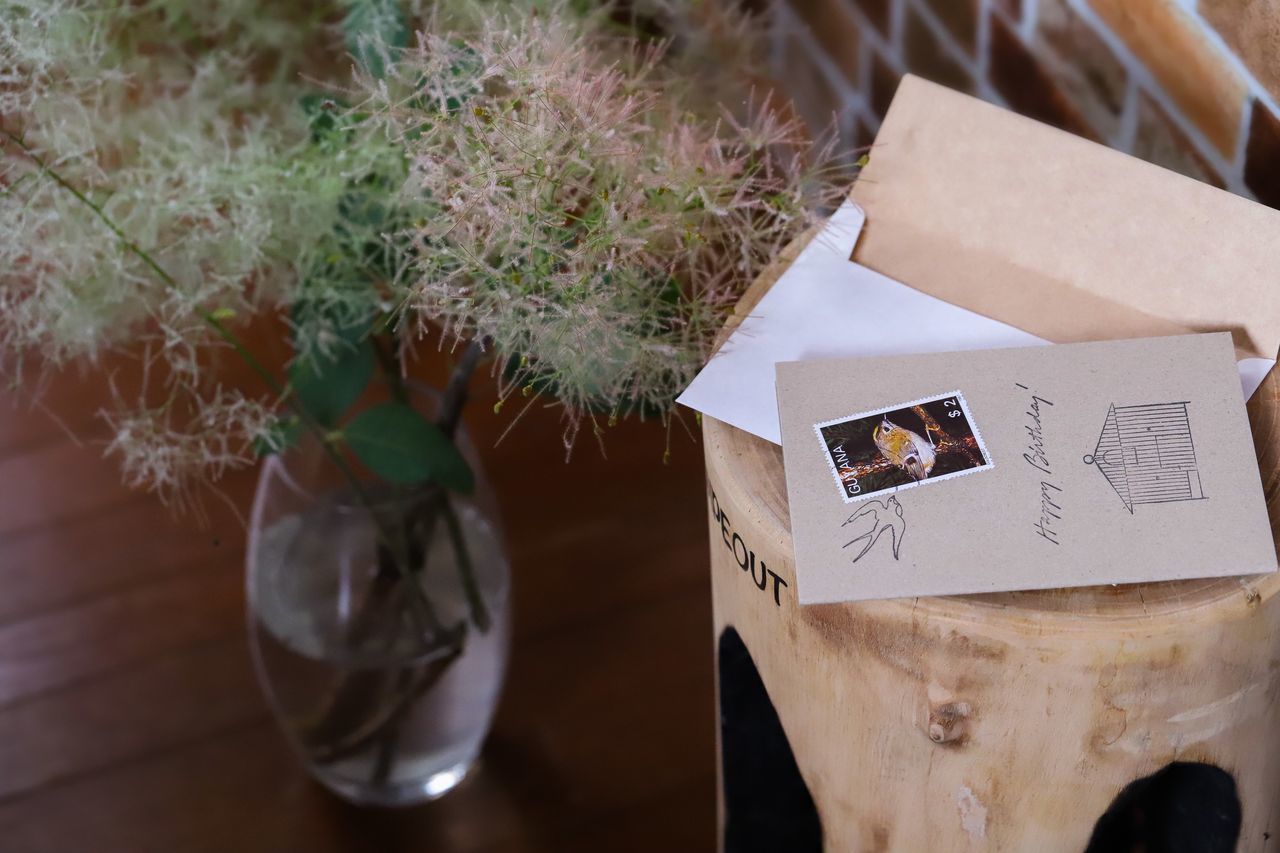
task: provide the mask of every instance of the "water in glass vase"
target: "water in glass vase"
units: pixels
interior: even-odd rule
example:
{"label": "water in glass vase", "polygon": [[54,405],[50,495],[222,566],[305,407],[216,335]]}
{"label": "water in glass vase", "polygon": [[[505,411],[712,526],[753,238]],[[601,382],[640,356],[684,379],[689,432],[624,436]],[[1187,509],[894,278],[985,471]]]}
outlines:
{"label": "water in glass vase", "polygon": [[[477,757],[502,685],[509,644],[509,568],[497,533],[474,505],[450,497],[448,505],[405,503],[378,519],[367,508],[352,506],[339,491],[295,505],[269,519],[256,516],[250,552],[249,609],[255,661],[273,709],[315,778],[352,801],[382,805],[403,805],[439,796],[461,781]],[[404,524],[423,548],[410,574],[379,559],[379,542],[386,540],[387,518]],[[452,513],[452,532],[443,511]],[[461,558],[457,539],[466,544]]]}

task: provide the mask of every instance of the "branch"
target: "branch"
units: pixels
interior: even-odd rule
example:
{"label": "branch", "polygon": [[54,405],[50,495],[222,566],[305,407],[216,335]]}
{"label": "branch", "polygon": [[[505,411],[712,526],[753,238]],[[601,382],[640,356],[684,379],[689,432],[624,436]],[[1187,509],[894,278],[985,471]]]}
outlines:
{"label": "branch", "polygon": [[393,399],[397,402],[407,404],[409,399],[407,389],[401,371],[401,365],[397,345],[394,341],[389,345],[384,341],[380,335],[374,333],[369,336],[370,343],[388,384]]}
{"label": "branch", "polygon": [[925,425],[927,430],[940,436],[939,440],[935,444],[935,449],[939,454],[956,452],[963,453],[974,465],[981,465],[981,460],[978,454],[978,445],[976,439],[972,436],[961,438],[953,437],[943,429],[933,417],[921,406],[914,406],[913,410]]}
{"label": "branch", "polygon": [[468,344],[450,377],[442,396],[438,424],[445,434],[452,439],[457,429],[463,408],[467,400],[471,377],[485,353],[483,346],[478,338],[473,338]]}
{"label": "branch", "polygon": [[869,475],[895,469],[897,466],[883,456],[878,454],[875,458],[867,462],[859,464],[842,472],[841,477],[842,482],[853,479],[860,479]]}
{"label": "branch", "polygon": [[[180,292],[184,289],[151,254],[129,238],[105,211],[54,169],[20,137],[6,128],[0,128],[0,134],[12,141],[47,176],[93,212],[120,241],[125,250],[135,255],[167,285]],[[305,406],[293,402],[289,404],[298,415],[303,424],[319,441],[326,454],[342,473],[360,502],[370,513],[384,541],[390,543],[395,541],[375,510],[371,499],[360,480],[333,445],[327,429],[315,419]],[[289,389],[278,381],[229,328],[209,312],[197,308],[197,316],[236,352],[282,402],[288,402]],[[411,609],[423,632],[433,625],[439,624],[429,603],[412,576],[410,567],[396,560],[403,580],[419,593],[410,597]]]}

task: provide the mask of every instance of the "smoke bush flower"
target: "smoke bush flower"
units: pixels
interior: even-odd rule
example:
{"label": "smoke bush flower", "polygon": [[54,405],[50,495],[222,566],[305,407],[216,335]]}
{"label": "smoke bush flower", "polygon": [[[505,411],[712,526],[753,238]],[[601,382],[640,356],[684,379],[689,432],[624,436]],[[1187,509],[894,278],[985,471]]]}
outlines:
{"label": "smoke bush flower", "polygon": [[180,502],[195,494],[197,486],[216,482],[227,471],[241,466],[246,458],[251,458],[255,443],[269,440],[274,417],[270,409],[234,390],[217,388],[207,396],[191,396],[186,412],[174,407],[131,409],[124,405],[106,415],[113,435],[106,451],[119,459],[126,485],[151,490],[167,499]]}
{"label": "smoke bush flower", "polygon": [[[732,65],[701,76],[689,72],[714,44],[714,27],[688,27],[672,45],[648,42],[612,22],[612,10],[573,12],[562,2],[405,2],[423,28],[407,48],[363,34],[353,45],[360,65],[353,79],[339,22],[356,0],[261,6],[248,0],[0,0],[0,368],[20,379],[29,365],[98,364],[108,353],[146,351],[144,394],[106,414],[115,434],[109,446],[131,483],[171,496],[254,460],[253,443],[267,435],[285,400],[271,388],[225,388],[210,368],[226,350],[228,334],[264,313],[286,313],[297,359],[332,356],[351,345],[352,329],[391,330],[401,351],[434,334],[438,345],[477,340],[495,354],[502,392],[562,404],[569,443],[585,418],[670,413],[675,397],[706,359],[727,307],[761,268],[838,199],[826,152],[809,146],[801,128],[743,86]],[[730,56],[751,50],[750,25],[736,15],[696,12],[674,0],[635,3],[660,20],[714,17]]]}
{"label": "smoke bush flower", "polygon": [[[69,364],[99,364],[109,352],[145,353],[148,393],[122,410],[104,413],[117,428],[107,451],[121,459],[128,482],[172,496],[192,483],[253,462],[249,423],[276,404],[267,388],[215,389],[217,376],[204,374],[225,345],[207,317],[232,327],[293,304],[303,286],[337,305],[352,303],[349,270],[324,260],[339,246],[334,234],[351,179],[374,173],[394,155],[385,144],[350,148],[339,157],[313,142],[313,119],[300,104],[316,86],[300,76],[312,69],[304,52],[327,45],[340,54],[340,39],[315,21],[335,8],[263,9],[249,0],[0,0],[0,269],[0,368],[19,381],[33,359],[45,370]],[[296,339],[300,350],[325,346],[327,330],[317,323]],[[369,314],[374,297],[366,283],[346,313]],[[172,278],[168,282],[129,245],[141,248]],[[363,235],[348,234],[350,240],[377,237],[371,225]]]}
{"label": "smoke bush flower", "polygon": [[580,21],[566,16],[493,14],[465,33],[427,31],[398,60],[391,81],[364,80],[366,100],[361,106],[407,154],[410,169],[400,192],[422,211],[411,229],[412,273],[402,282],[404,302],[418,323],[439,323],[451,336],[489,340],[501,358],[522,365],[512,386],[553,391],[566,410],[571,434],[585,412],[665,411],[705,360],[726,308],[756,272],[834,200],[834,189],[813,157],[800,127],[761,104],[739,120],[728,113],[701,118],[686,111],[696,82],[678,73],[661,48],[585,30]]}

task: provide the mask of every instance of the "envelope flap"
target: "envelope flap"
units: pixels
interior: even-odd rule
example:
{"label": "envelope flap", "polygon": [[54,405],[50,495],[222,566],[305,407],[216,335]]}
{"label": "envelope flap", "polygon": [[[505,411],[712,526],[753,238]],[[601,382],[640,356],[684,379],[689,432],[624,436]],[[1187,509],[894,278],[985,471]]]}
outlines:
{"label": "envelope flap", "polygon": [[913,76],[904,77],[852,196],[868,214],[855,260],[935,296],[1058,342],[1219,330],[1231,331],[1238,348],[1248,354],[1273,358],[1280,347],[1280,212]]}

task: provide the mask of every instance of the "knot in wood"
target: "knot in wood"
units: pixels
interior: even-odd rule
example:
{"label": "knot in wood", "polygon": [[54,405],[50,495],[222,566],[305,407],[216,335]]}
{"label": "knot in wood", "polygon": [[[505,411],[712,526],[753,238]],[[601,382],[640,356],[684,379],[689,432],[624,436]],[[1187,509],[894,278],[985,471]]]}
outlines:
{"label": "knot in wood", "polygon": [[969,721],[972,715],[972,707],[968,702],[957,701],[931,705],[927,730],[930,740],[938,744],[960,745],[967,739],[969,732]]}

